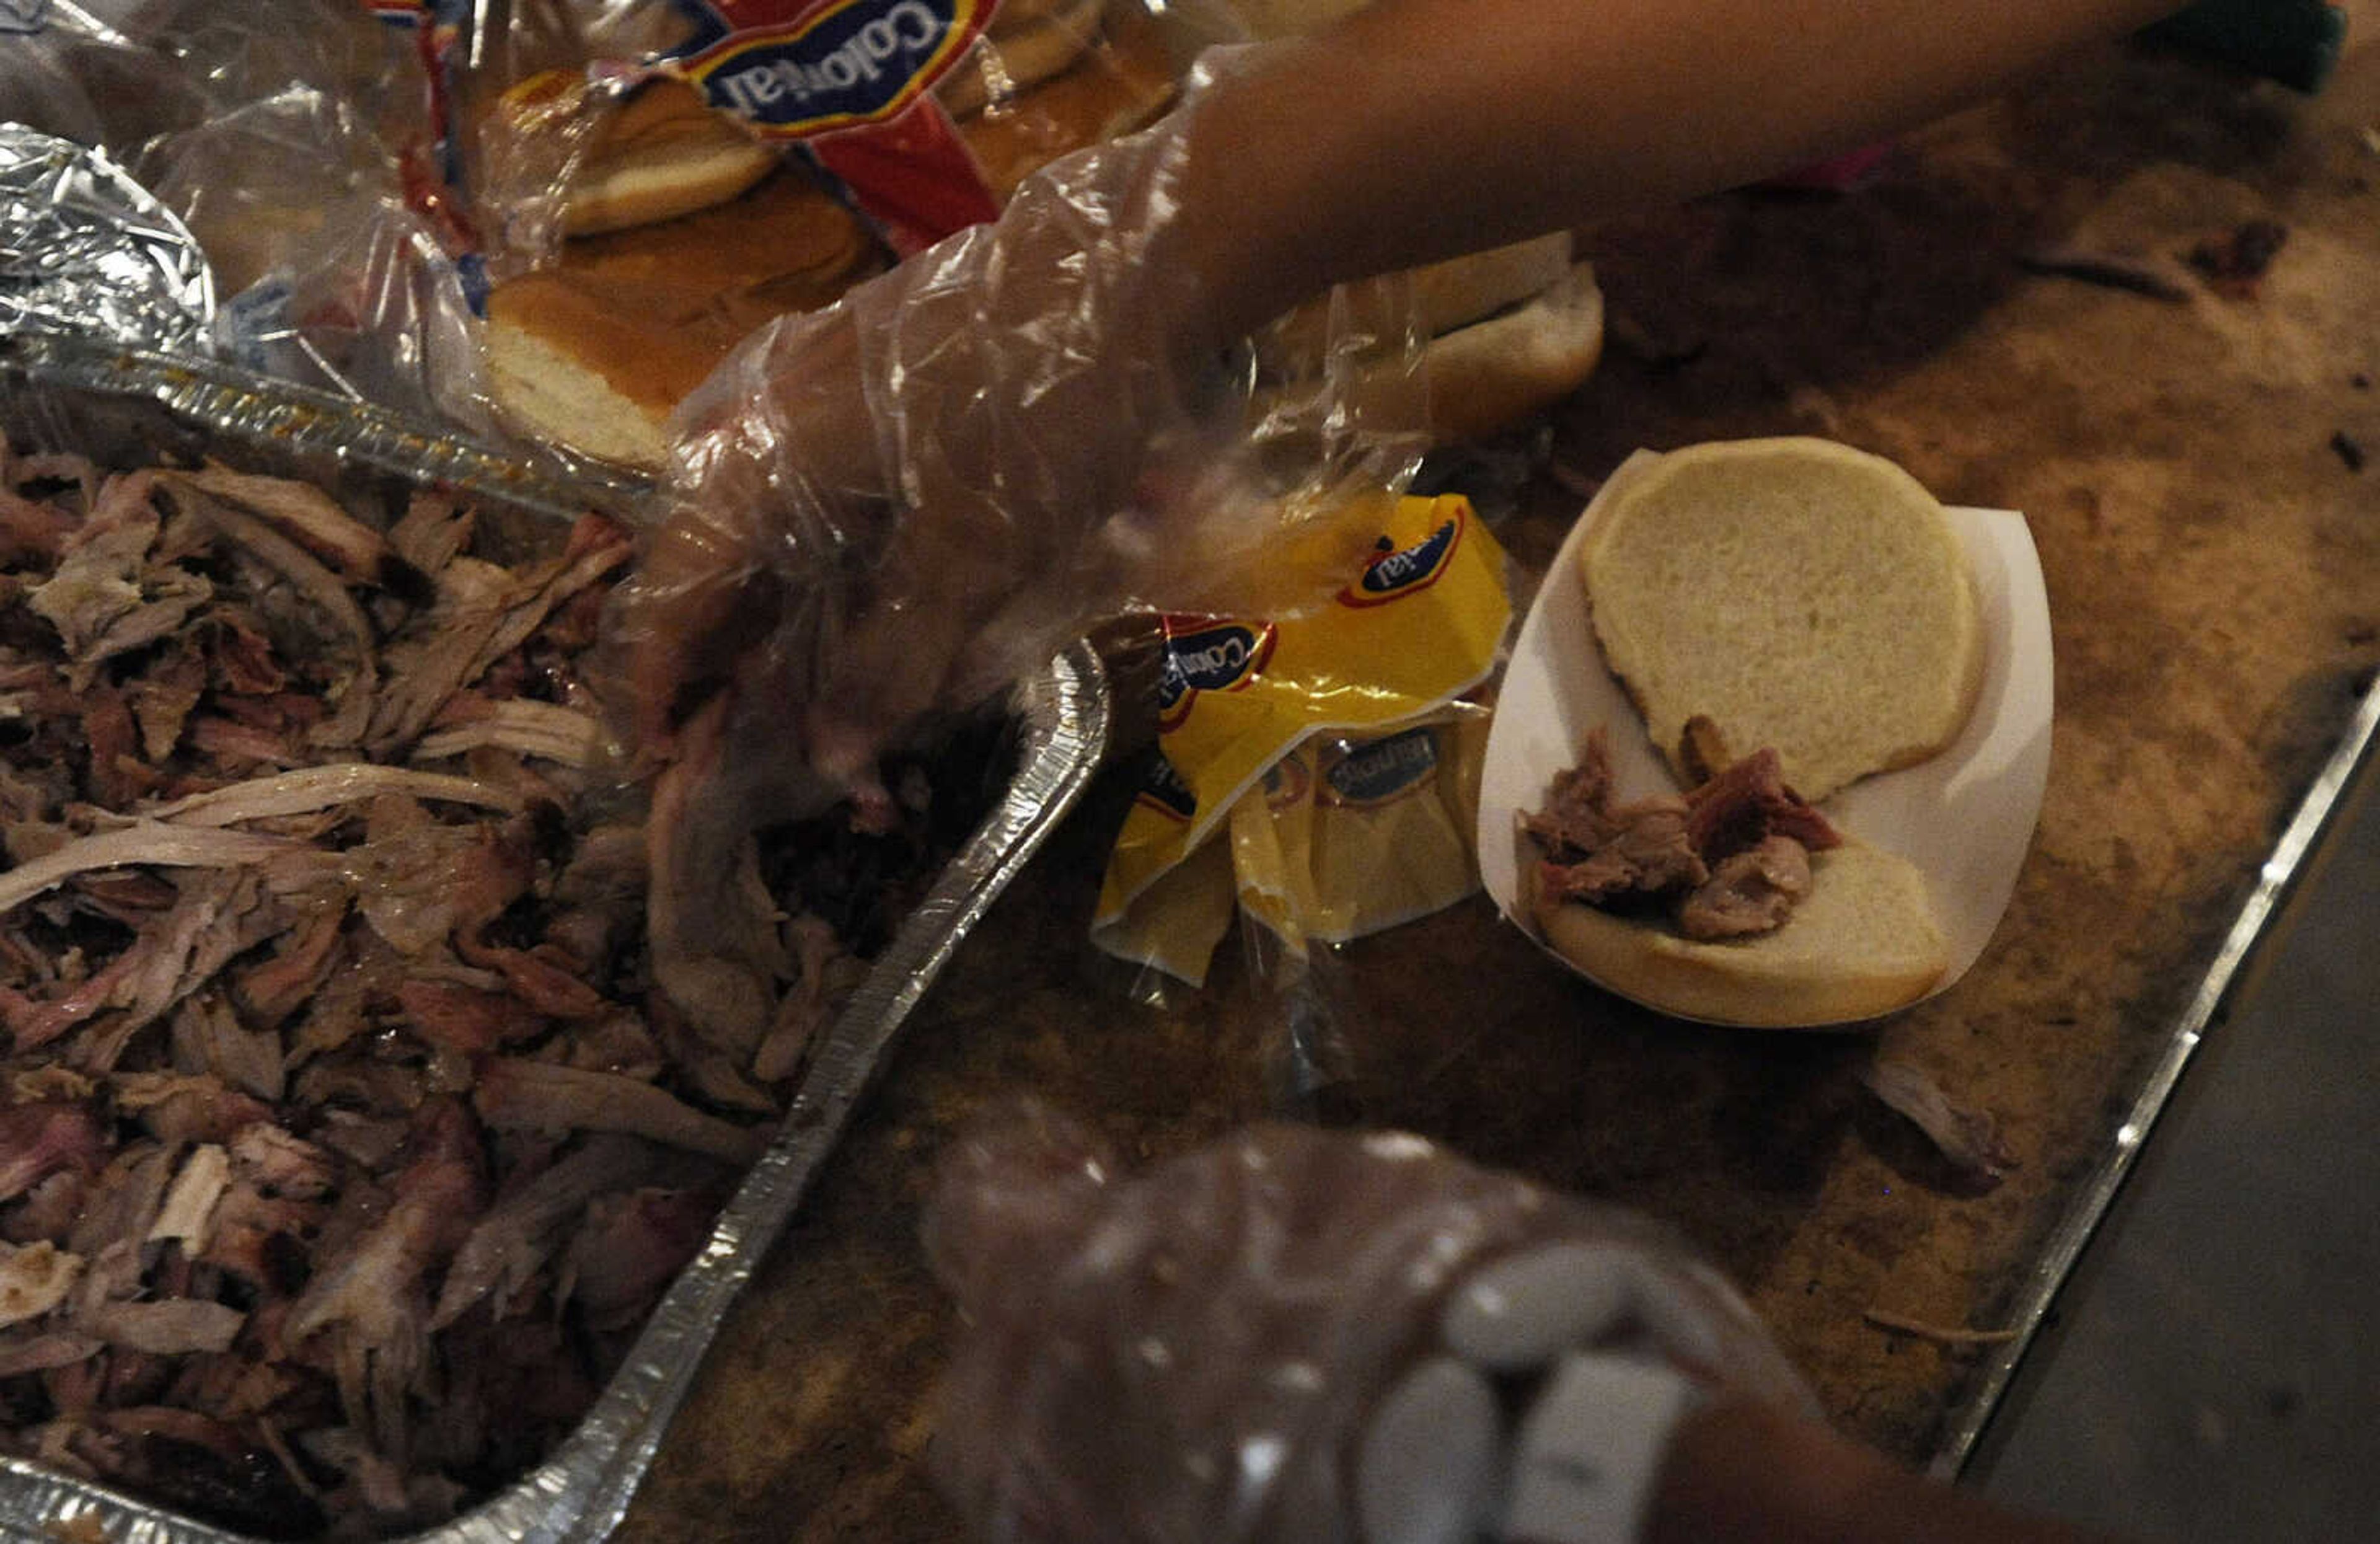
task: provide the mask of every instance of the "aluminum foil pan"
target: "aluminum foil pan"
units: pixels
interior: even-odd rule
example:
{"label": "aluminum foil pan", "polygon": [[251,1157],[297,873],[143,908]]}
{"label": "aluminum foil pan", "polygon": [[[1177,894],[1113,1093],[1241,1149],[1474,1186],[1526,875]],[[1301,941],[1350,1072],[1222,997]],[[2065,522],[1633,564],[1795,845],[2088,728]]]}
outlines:
{"label": "aluminum foil pan", "polygon": [[[1010,709],[1018,744],[1015,770],[997,802],[900,930],[816,1050],[775,1141],[722,1210],[705,1247],[673,1284],[587,1418],[542,1464],[460,1518],[408,1538],[422,1544],[513,1544],[602,1538],[622,1518],[731,1303],[785,1226],[844,1132],[910,1015],[970,930],[1086,790],[1102,758],[1111,730],[1111,694],[1098,653],[1077,643],[1017,687]],[[198,444],[246,468],[329,481],[363,472],[459,489],[491,506],[542,517],[606,503],[634,490],[626,484],[573,488],[460,439],[412,439],[370,411],[221,369],[49,339],[0,341],[0,432],[75,433],[85,446],[134,443],[154,451]],[[239,1536],[111,1490],[0,1458],[0,1540],[12,1544],[232,1544]]]}
{"label": "aluminum foil pan", "polygon": [[135,346],[200,352],[213,322],[216,300],[212,272],[197,241],[178,219],[102,152],[14,124],[0,124],[0,334],[35,326],[79,330]]}
{"label": "aluminum foil pan", "polygon": [[458,435],[453,426],[416,419],[385,408],[201,359],[114,346],[103,340],[53,331],[0,337],[0,370],[9,385],[42,388],[17,405],[11,422],[34,428],[51,399],[73,401],[72,420],[58,427],[83,441],[101,430],[94,415],[114,421],[133,413],[142,432],[169,437],[135,442],[112,426],[110,435],[154,454],[179,445],[190,456],[216,442],[271,448],[292,462],[291,475],[328,478],[346,468],[367,468],[408,480],[471,490],[518,510],[571,517],[589,506],[636,522],[653,491],[649,483],[528,447],[494,447]]}

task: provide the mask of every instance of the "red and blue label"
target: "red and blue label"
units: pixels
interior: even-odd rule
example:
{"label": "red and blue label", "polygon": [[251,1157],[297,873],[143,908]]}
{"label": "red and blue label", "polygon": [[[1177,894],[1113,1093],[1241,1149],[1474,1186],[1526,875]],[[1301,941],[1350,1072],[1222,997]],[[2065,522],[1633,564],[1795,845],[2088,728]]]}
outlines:
{"label": "red and blue label", "polygon": [[843,179],[901,249],[914,250],[969,225],[995,218],[999,212],[977,165],[928,89],[959,61],[993,16],[998,0],[676,0],[692,33],[654,65],[695,85],[716,110],[732,114],[768,138],[804,140],[821,165]]}
{"label": "red and blue label", "polygon": [[1278,629],[1270,623],[1258,624],[1177,615],[1163,618],[1165,643],[1158,688],[1160,726],[1169,728],[1179,723],[1199,693],[1244,689],[1263,669],[1272,654]]}
{"label": "red and blue label", "polygon": [[[475,0],[364,0],[364,11],[395,31],[411,34],[413,51],[422,74],[428,134],[424,140],[401,147],[398,168],[407,202],[430,221],[449,255],[469,255],[478,249],[479,236],[456,192],[462,185],[463,161],[455,129],[454,84],[460,45]],[[481,311],[483,296],[468,296],[474,313]]]}
{"label": "red and blue label", "polygon": [[1387,537],[1381,538],[1357,581],[1342,591],[1338,598],[1341,603],[1359,607],[1381,605],[1429,588],[1444,574],[1467,529],[1471,517],[1465,507],[1457,505],[1449,517],[1415,544],[1402,549],[1393,547]]}
{"label": "red and blue label", "polygon": [[786,6],[742,5],[717,0],[694,6],[698,33],[672,52],[673,71],[699,85],[712,104],[776,137],[801,138],[889,118],[907,109],[980,32],[993,7],[985,0],[839,0]]}

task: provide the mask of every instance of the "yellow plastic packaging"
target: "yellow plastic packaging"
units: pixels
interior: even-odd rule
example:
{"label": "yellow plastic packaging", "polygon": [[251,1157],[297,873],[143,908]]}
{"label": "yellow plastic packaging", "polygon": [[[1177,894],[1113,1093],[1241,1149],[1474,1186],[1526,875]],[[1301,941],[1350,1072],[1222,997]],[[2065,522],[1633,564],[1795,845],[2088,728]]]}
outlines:
{"label": "yellow plastic packaging", "polygon": [[1091,935],[1102,950],[1198,985],[1236,910],[1245,908],[1302,957],[1307,939],[1339,942],[1442,908],[1476,889],[1476,868],[1469,839],[1486,712],[1459,700],[1491,675],[1512,615],[1502,550],[1464,498],[1382,498],[1382,532],[1363,569],[1327,606],[1281,621],[1167,616],[1159,741],[1111,856]]}

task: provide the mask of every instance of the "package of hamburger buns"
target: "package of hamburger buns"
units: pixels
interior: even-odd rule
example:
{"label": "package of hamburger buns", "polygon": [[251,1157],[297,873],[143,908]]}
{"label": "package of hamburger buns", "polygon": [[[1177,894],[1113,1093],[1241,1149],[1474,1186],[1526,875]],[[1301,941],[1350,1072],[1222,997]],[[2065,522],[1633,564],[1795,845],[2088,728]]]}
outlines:
{"label": "package of hamburger buns", "polygon": [[772,317],[823,309],[853,285],[950,235],[996,217],[1025,177],[1065,153],[1144,128],[1173,104],[1191,62],[1208,45],[1245,36],[1221,0],[1155,6],[1143,0],[702,0],[680,6],[586,3],[511,8],[438,56],[456,147],[450,164],[484,239],[487,386],[498,417],[518,432],[601,460],[650,471],[662,466],[670,414],[738,341]]}

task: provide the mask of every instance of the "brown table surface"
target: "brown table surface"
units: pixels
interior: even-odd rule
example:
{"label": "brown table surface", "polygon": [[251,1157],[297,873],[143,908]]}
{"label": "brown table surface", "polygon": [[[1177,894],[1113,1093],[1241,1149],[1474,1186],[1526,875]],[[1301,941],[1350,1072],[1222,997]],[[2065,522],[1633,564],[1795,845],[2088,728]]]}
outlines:
{"label": "brown table surface", "polygon": [[[2046,571],[2055,631],[2057,709],[2048,797],[2012,906],[1985,958],[1956,988],[1871,1035],[1726,1033],[1660,1021],[1555,971],[1480,900],[1349,949],[1335,965],[1353,1071],[1338,1115],[1429,1133],[1472,1157],[1668,1218],[1743,1283],[1842,1429],[1912,1462],[1937,1452],[1978,1353],[1867,1322],[1871,1307],[1945,1327],[1994,1327],[2107,1145],[2256,873],[2380,657],[2380,468],[2355,464],[2380,438],[2380,0],[2359,0],[2349,61],[2315,99],[2129,47],[2090,53],[2010,98],[1902,140],[1876,184],[1849,198],[1737,194],[1585,234],[1613,312],[1612,344],[1598,375],[1554,417],[1548,460],[1500,529],[1521,564],[1541,568],[1591,483],[1633,450],[1741,434],[1825,433],[1897,458],[1948,502],[2025,511]],[[631,1539],[953,1539],[962,1529],[925,1477],[934,1385],[953,1319],[917,1245],[920,1200],[938,1150],[988,1098],[1029,1089],[1090,1116],[1132,1153],[1169,1153],[1269,1109],[1264,1069],[1280,1018],[1231,945],[1206,990],[1136,1006],[1084,941],[1119,796],[1097,792],[965,946],[813,1197],[732,1315],[624,1527]],[[1855,1073],[1875,1053],[1912,1059],[1963,1101],[1994,1113],[2022,1165],[1986,1195],[1961,1194],[1914,1133],[1864,1093]],[[2168,300],[2029,270],[2026,256],[2060,249],[2165,264],[2183,291]],[[2211,285],[2183,257],[2253,219],[2285,225],[2288,240],[2259,283]]]}

